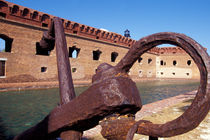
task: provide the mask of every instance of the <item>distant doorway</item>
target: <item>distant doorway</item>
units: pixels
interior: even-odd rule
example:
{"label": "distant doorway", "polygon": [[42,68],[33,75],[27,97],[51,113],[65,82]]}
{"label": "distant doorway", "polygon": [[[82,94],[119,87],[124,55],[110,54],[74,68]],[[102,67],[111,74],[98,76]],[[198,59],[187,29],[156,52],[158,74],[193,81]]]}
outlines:
{"label": "distant doorway", "polygon": [[2,59],[4,60],[0,59],[0,78],[5,78],[6,75],[5,70],[6,72],[6,60]]}

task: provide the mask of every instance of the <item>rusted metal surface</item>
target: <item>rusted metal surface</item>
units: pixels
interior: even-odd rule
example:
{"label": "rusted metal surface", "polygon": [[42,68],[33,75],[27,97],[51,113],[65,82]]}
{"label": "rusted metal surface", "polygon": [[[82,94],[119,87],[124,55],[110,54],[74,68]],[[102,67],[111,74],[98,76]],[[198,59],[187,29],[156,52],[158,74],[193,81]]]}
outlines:
{"label": "rusted metal surface", "polygon": [[[44,33],[43,39],[40,43],[41,47],[43,45],[45,49],[50,50],[54,48],[53,43],[56,42],[56,46],[58,62],[59,81],[60,89],[61,105],[54,108],[47,117],[35,126],[27,130],[14,138],[17,140],[39,139],[41,140],[54,138],[60,135],[65,139],[78,139],[82,135],[80,132],[87,130],[97,125],[99,121],[113,114],[117,114],[117,119],[101,121],[102,129],[102,133],[104,137],[110,140],[122,140],[124,139],[131,140],[135,132],[150,136],[150,140],[154,140],[158,137],[168,137],[185,133],[195,128],[204,118],[208,112],[210,107],[210,66],[209,57],[201,45],[200,45],[190,38],[182,34],[165,32],[151,35],[141,39],[134,45],[131,48],[124,58],[115,66],[104,63],[98,66],[96,73],[92,79],[92,85],[85,91],[82,94],[75,98],[74,88],[73,87],[71,73],[66,46],[66,42],[61,19],[55,18],[53,23],[48,32]],[[127,73],[135,62],[143,53],[156,46],[165,43],[182,47],[193,59],[199,68],[201,78],[198,92],[191,106],[186,110],[182,116],[172,121],[162,124],[153,124],[148,121],[142,120],[135,122],[132,116],[142,108],[141,101],[138,90],[134,82],[129,77]],[[69,135],[69,130],[73,133]]]}
{"label": "rusted metal surface", "polygon": [[[127,73],[132,66],[139,57],[146,52],[156,46],[162,44],[171,44],[182,48],[190,55],[197,65],[200,72],[200,85],[197,93],[191,105],[181,116],[174,120],[168,122],[164,124],[154,124],[146,120],[141,120],[137,122],[133,121],[134,120],[125,121],[123,126],[123,121],[120,128],[115,128],[114,124],[117,124],[120,120],[116,119],[111,121],[113,122],[105,125],[102,124],[102,135],[105,137],[109,136],[110,140],[115,139],[115,135],[121,135],[124,140],[124,131],[121,130],[122,128],[127,130],[129,126],[130,128],[126,137],[126,140],[132,140],[135,133],[146,135],[151,137],[148,138],[152,140],[158,139],[158,137],[170,137],[182,134],[187,132],[197,127],[200,123],[205,117],[209,111],[210,107],[210,61],[209,57],[207,53],[202,46],[190,38],[183,34],[174,33],[168,32],[162,32],[164,33],[159,33],[148,36],[141,39],[137,42],[132,47],[126,55],[116,66],[117,69],[121,70],[121,73]],[[110,134],[106,133],[107,128],[111,128],[115,129],[113,133],[114,135],[110,139]],[[120,140],[120,138],[116,139]]]}
{"label": "rusted metal surface", "polygon": [[[57,66],[58,72],[60,96],[60,103],[61,105],[65,104],[69,102],[76,97],[75,91],[74,90],[72,77],[71,72],[70,60],[69,62],[67,47],[66,40],[63,27],[63,21],[58,18],[54,18],[48,31],[46,32],[44,32],[44,34],[41,41],[40,40],[40,45],[42,48],[49,49],[49,50],[54,48],[54,45],[56,45]],[[70,140],[81,139],[82,135],[82,132],[74,131],[64,131],[66,132],[62,132],[60,136],[63,140]]]}
{"label": "rusted metal surface", "polygon": [[[112,66],[104,63],[99,66],[97,71],[93,78],[93,85],[84,92],[79,96],[67,103],[57,107],[53,109],[47,117],[35,126],[18,135],[15,139],[19,140],[28,139],[48,139],[59,136],[62,132],[67,130],[82,131],[89,129],[97,125],[101,119],[105,117],[114,113],[123,114],[128,114],[126,113],[134,114],[141,109],[141,102],[137,87],[136,87],[134,82],[130,79],[126,73],[122,74]],[[47,41],[52,41],[45,38],[43,39],[48,40],[39,44],[45,43],[47,49],[52,46],[48,45]],[[43,34],[49,38],[54,36],[50,29],[49,34]],[[55,35],[55,38],[59,37]],[[52,35],[49,36],[50,32]],[[64,86],[60,88],[65,88]]]}
{"label": "rusted metal surface", "polygon": [[[71,70],[70,62],[68,57],[68,53],[65,35],[64,33],[63,22],[58,18],[54,18],[51,26],[53,26],[55,27],[50,29],[52,33],[54,28],[54,30],[55,42],[56,48],[57,64],[59,81],[60,97],[61,102],[60,100],[61,105],[66,104],[76,97],[75,91],[74,90],[72,77]],[[65,131],[61,133],[60,137],[64,140],[77,140],[81,139],[82,135],[82,132],[76,131]]]}
{"label": "rusted metal surface", "polygon": [[[154,137],[169,137],[182,134],[187,132],[197,127],[200,123],[205,117],[209,111],[210,107],[210,61],[209,57],[207,53],[202,46],[190,38],[183,34],[164,32],[166,33],[159,33],[148,36],[141,39],[131,48],[127,54],[121,61],[120,63],[116,66],[125,71],[128,71],[133,64],[137,59],[142,54],[155,46],[166,43],[167,44],[172,44],[178,46],[182,48],[190,55],[197,65],[200,72],[200,85],[196,96],[191,105],[181,116],[176,119],[171,121],[164,124],[155,124],[148,122],[144,122],[141,120],[137,122],[138,126],[131,129],[130,133],[137,131],[138,134],[142,134]],[[133,138],[131,137],[126,139],[129,140]],[[128,136],[130,135],[128,132]]]}

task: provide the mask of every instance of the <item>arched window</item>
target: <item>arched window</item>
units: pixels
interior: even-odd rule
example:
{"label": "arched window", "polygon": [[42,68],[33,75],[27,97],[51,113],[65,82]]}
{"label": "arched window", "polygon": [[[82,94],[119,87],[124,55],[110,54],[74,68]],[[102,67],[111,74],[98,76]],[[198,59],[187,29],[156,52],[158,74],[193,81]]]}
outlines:
{"label": "arched window", "polygon": [[36,11],[34,11],[32,17],[32,19],[37,19],[38,17],[38,12]]}
{"label": "arched window", "polygon": [[166,65],[166,61],[165,63],[162,59],[160,62],[160,64],[161,66]]}
{"label": "arched window", "polygon": [[38,41],[36,44],[36,55],[42,55],[49,56],[51,51],[47,49],[42,48],[39,43]]}
{"label": "arched window", "polygon": [[0,1],[0,10],[3,12],[0,12],[0,17],[6,18],[6,14],[8,6],[8,4],[2,1]]}
{"label": "arched window", "polygon": [[70,27],[71,22],[69,20],[66,24],[66,28]]}
{"label": "arched window", "polygon": [[160,65],[164,65],[164,63],[162,59],[160,62]]}
{"label": "arched window", "polygon": [[111,62],[115,62],[118,55],[118,53],[116,52],[112,52],[111,55]]}
{"label": "arched window", "polygon": [[0,35],[0,52],[11,52],[13,39],[8,37],[8,36],[1,34]]}
{"label": "arched window", "polygon": [[49,18],[50,20],[50,16],[46,14],[43,14],[41,18],[41,22],[45,22],[46,23],[42,23],[42,27],[48,27],[48,23],[46,22]]}
{"label": "arched window", "polygon": [[97,51],[93,51],[93,60],[99,60],[100,56],[102,52],[99,50],[95,50]]}
{"label": "arched window", "polygon": [[29,11],[26,7],[23,11],[22,16],[27,16],[29,13]]}
{"label": "arched window", "polygon": [[75,46],[71,47],[69,47],[69,57],[76,58],[78,57],[80,50],[80,48],[78,48]]}
{"label": "arched window", "polygon": [[177,65],[177,61],[175,59],[173,62],[174,67],[175,66]]}
{"label": "arched window", "polygon": [[148,60],[148,64],[151,64],[152,60],[150,57]]}
{"label": "arched window", "polygon": [[42,22],[50,18],[49,15],[45,14],[43,14],[41,18],[41,20]]}
{"label": "arched window", "polygon": [[12,9],[12,14],[14,14],[18,13],[19,9],[20,8],[16,5],[14,5]]}
{"label": "arched window", "polygon": [[142,63],[140,62],[144,59],[141,57],[139,58],[138,59],[138,63]]}
{"label": "arched window", "polygon": [[79,25],[78,23],[74,23],[73,28],[73,33],[76,34],[77,34],[77,32]]}
{"label": "arched window", "polygon": [[192,65],[191,64],[191,60],[188,60],[187,63],[188,66]]}
{"label": "arched window", "polygon": [[8,7],[8,4],[2,1],[0,1],[0,9],[2,9],[4,7]]}

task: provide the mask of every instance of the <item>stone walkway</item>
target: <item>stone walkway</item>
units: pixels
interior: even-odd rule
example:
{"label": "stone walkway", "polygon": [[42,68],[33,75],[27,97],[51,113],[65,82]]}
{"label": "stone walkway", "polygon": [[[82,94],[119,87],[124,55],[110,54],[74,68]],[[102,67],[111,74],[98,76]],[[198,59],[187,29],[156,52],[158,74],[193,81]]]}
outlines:
{"label": "stone walkway", "polygon": [[[136,114],[136,120],[144,119],[152,121],[154,123],[164,123],[166,122],[174,119],[181,115],[190,104],[194,97],[195,97],[196,91],[193,91],[188,93],[169,98],[164,100],[158,101],[150,104],[144,105],[142,109]],[[210,140],[210,113],[209,113],[203,122],[195,129],[185,134],[174,137],[168,138],[159,138],[159,140],[169,140],[167,139],[174,140],[184,140],[188,139],[205,140]],[[100,135],[101,127],[99,125],[94,128],[84,132],[84,140],[104,140],[102,136]],[[140,140],[138,139],[144,140],[148,140],[148,136],[138,135],[136,134],[134,138],[136,140]]]}

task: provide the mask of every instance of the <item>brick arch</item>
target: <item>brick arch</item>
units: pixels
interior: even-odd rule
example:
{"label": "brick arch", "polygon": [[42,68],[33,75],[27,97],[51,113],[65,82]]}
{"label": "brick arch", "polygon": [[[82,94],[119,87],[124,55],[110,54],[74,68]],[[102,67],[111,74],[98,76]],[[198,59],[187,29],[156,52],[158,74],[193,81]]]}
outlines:
{"label": "brick arch", "polygon": [[12,48],[12,45],[13,39],[7,36],[8,35],[0,34],[0,38],[4,40],[5,42],[5,52],[11,52]]}
{"label": "brick arch", "polygon": [[91,34],[93,34],[95,30],[95,28],[92,28],[90,31]]}
{"label": "brick arch", "polygon": [[50,18],[50,16],[46,14],[43,14],[41,18],[41,22],[47,22]]}
{"label": "brick arch", "polygon": [[0,13],[0,17],[2,17],[6,18],[6,16],[8,12],[8,4],[2,1],[0,1],[0,8],[1,12]]}
{"label": "brick arch", "polygon": [[74,23],[73,25],[73,29],[77,29],[79,26],[79,24],[78,23]]}
{"label": "brick arch", "polygon": [[12,14],[17,14],[19,11],[19,6],[15,5],[12,7],[12,12],[11,10]]}
{"label": "brick arch", "polygon": [[71,24],[71,21],[67,21],[65,25],[66,28],[69,28]]}
{"label": "brick arch", "polygon": [[85,27],[85,25],[82,25],[80,28],[81,31],[84,31]]}
{"label": "brick arch", "polygon": [[0,9],[7,7],[8,7],[8,4],[2,1],[0,1]]}
{"label": "brick arch", "polygon": [[89,25],[87,28],[86,26],[85,32],[87,32],[88,33],[90,29]]}
{"label": "brick arch", "polygon": [[38,17],[39,13],[36,11],[34,11],[32,15],[32,19],[38,19]]}
{"label": "brick arch", "polygon": [[28,16],[29,16],[30,11],[29,10],[28,8],[24,8],[23,13],[22,11],[22,16],[25,16],[23,17]]}

